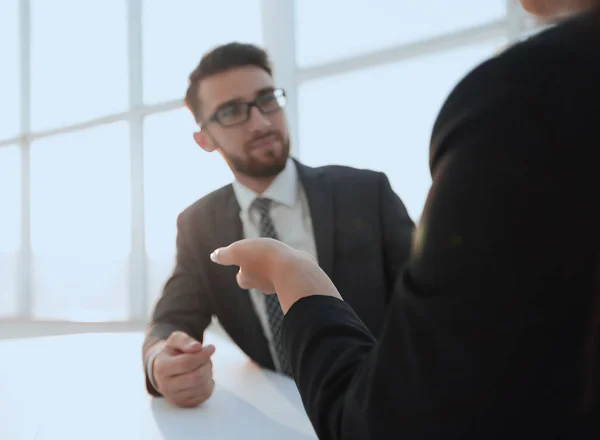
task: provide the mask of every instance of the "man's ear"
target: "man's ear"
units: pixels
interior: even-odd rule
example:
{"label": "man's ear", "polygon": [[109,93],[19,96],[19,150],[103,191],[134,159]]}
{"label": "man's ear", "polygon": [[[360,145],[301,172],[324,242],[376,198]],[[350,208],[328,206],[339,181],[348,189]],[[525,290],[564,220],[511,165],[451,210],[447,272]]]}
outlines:
{"label": "man's ear", "polygon": [[194,132],[193,136],[196,143],[204,150],[208,152],[211,152],[215,150],[215,148],[210,141],[206,133],[207,132],[199,131],[198,132]]}

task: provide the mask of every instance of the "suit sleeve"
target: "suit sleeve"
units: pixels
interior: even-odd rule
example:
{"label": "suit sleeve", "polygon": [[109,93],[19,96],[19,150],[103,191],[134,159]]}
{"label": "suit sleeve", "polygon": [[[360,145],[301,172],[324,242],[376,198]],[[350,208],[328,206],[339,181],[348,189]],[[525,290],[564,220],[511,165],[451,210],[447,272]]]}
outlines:
{"label": "suit sleeve", "polygon": [[[206,282],[201,269],[203,265],[197,258],[198,253],[193,251],[192,247],[193,243],[190,224],[184,220],[184,215],[179,215],[177,222],[176,260],[174,270],[164,286],[162,295],[157,302],[154,309],[151,321],[147,329],[143,347],[143,359],[145,367],[150,347],[158,341],[166,339],[173,331],[182,331],[202,342],[204,332],[211,322],[213,313],[212,301],[209,297]],[[146,377],[147,390],[153,395],[158,396],[158,392],[152,385],[148,377]]]}
{"label": "suit sleeve", "polygon": [[[549,317],[566,308],[576,310],[576,296],[551,295],[577,265],[577,231],[561,234],[573,211],[555,209],[562,204],[577,209],[573,195],[582,189],[561,174],[553,127],[543,112],[543,101],[533,94],[534,86],[498,84],[490,78],[507,79],[488,66],[471,76],[455,92],[438,118],[432,145],[432,184],[415,237],[410,259],[397,284],[378,343],[346,302],[331,297],[313,296],[296,301],[285,316],[283,335],[299,391],[308,415],[320,439],[407,439],[470,438],[474,432],[496,432],[517,419],[538,427],[549,425],[532,412],[538,399],[551,401],[560,395],[535,377],[550,370],[540,361],[555,349],[553,344],[565,337]],[[502,413],[504,420],[492,418]]]}
{"label": "suit sleeve", "polygon": [[391,292],[399,275],[409,256],[414,228],[414,222],[410,217],[404,204],[400,198],[393,190],[387,177],[384,173],[380,173],[380,206],[383,235],[384,265],[391,298]]}

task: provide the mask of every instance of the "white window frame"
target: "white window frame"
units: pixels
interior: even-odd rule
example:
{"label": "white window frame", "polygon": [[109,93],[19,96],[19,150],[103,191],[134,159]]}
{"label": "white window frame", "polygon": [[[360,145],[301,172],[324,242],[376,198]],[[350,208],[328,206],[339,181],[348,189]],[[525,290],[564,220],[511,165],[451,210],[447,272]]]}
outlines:
{"label": "white window frame", "polygon": [[[32,141],[44,137],[71,132],[110,122],[125,120],[130,124],[131,175],[132,181],[131,192],[132,214],[131,220],[132,242],[130,262],[129,319],[134,322],[146,322],[150,309],[147,288],[144,217],[143,120],[146,115],[177,109],[183,106],[182,100],[175,100],[154,105],[143,104],[142,45],[142,0],[127,0],[128,27],[129,93],[129,106],[126,112],[112,115],[69,126],[38,132],[31,132],[30,119],[31,70],[30,61],[31,31],[30,0],[19,0],[21,102],[20,135],[11,139],[0,139],[0,148],[15,144],[19,146],[21,154],[21,247],[19,253],[19,277],[17,319],[28,320],[32,318],[33,306],[30,193],[30,146]],[[516,0],[506,0],[506,17],[483,25],[413,43],[399,45],[384,50],[340,60],[310,68],[298,69],[296,60],[294,0],[261,0],[264,44],[273,62],[276,82],[287,90],[288,102],[287,112],[292,144],[292,155],[299,157],[298,120],[298,85],[302,82],[406,59],[505,35],[510,43],[516,42],[527,30],[525,15]]]}

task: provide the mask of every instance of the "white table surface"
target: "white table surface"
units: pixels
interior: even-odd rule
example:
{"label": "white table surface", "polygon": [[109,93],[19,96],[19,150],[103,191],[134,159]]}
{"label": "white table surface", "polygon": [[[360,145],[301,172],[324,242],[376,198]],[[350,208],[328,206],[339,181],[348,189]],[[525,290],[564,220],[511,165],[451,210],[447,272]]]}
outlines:
{"label": "white table surface", "polygon": [[258,368],[229,340],[214,334],[207,335],[206,342],[216,346],[213,362],[216,386],[212,398],[195,409],[177,409],[161,398],[153,398],[146,393],[141,362],[141,345],[144,336],[140,333],[107,333],[44,337],[27,339],[0,340],[0,440],[101,440],[260,439],[308,440],[317,438],[304,411],[294,382],[289,378]]}

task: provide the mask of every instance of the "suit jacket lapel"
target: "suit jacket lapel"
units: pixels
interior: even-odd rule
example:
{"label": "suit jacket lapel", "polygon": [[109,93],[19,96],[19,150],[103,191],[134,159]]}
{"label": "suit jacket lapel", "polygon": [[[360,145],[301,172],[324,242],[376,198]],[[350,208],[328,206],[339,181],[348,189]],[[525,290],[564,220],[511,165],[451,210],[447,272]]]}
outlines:
{"label": "suit jacket lapel", "polygon": [[333,268],[334,230],[333,191],[331,185],[326,179],[321,170],[305,166],[295,161],[298,170],[298,174],[306,192],[311,216],[319,264],[331,279]]}
{"label": "suit jacket lapel", "polygon": [[[237,266],[222,267],[224,276],[219,280],[225,291],[231,293],[231,301],[225,299],[230,305],[233,313],[239,313],[239,316],[247,316],[243,324],[248,345],[253,345],[252,350],[257,354],[259,362],[268,367],[274,368],[272,357],[260,322],[256,313],[248,313],[249,310],[255,310],[248,291],[240,288],[236,280]],[[224,199],[224,203],[215,210],[215,229],[217,241],[217,247],[222,247],[244,238],[243,227],[239,214],[240,208],[231,186]]]}
{"label": "suit jacket lapel", "polygon": [[224,196],[223,203],[218,205],[217,209],[214,210],[215,218],[214,216],[215,231],[218,239],[219,245],[226,246],[243,238],[243,229],[239,214],[240,208],[235,196],[232,186],[229,186],[227,191]]}

